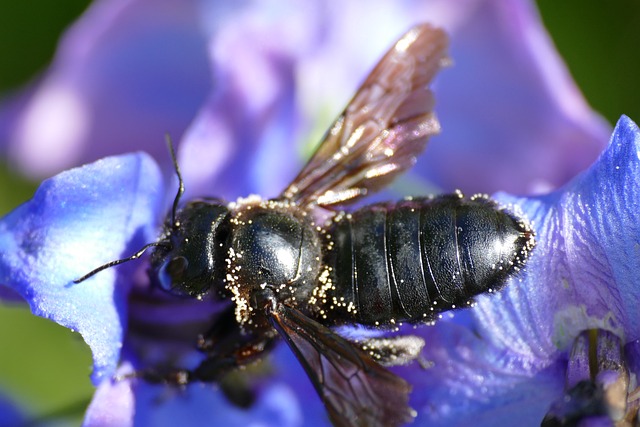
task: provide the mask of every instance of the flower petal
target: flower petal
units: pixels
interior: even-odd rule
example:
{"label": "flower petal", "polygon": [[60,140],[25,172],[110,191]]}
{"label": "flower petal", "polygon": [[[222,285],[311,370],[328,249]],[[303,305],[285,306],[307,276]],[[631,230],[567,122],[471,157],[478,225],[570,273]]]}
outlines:
{"label": "flower petal", "polygon": [[[90,427],[111,425],[128,426],[176,426],[176,420],[180,420],[180,425],[195,427],[216,425],[235,426],[257,425],[264,426],[298,426],[304,424],[310,426],[328,426],[328,420],[324,407],[315,393],[313,387],[292,353],[285,345],[280,345],[269,355],[269,360],[273,361],[274,376],[269,375],[257,381],[256,400],[249,408],[244,409],[236,406],[228,400],[217,384],[193,383],[183,388],[150,384],[144,381],[125,379],[118,381],[105,381],[100,385],[87,413],[84,425]],[[126,362],[120,372],[130,369]]]}
{"label": "flower petal", "polygon": [[436,90],[436,110],[442,123],[442,135],[433,141],[414,169],[448,192],[458,188],[471,193],[504,191],[527,194],[548,192],[566,183],[579,172],[587,168],[599,155],[610,135],[610,126],[598,115],[590,109],[555,49],[532,2],[524,0],[485,0],[477,4],[463,21],[451,29],[451,54],[454,64],[450,69],[443,71]]}
{"label": "flower petal", "polygon": [[208,103],[186,135],[182,155],[187,186],[198,193],[215,185],[221,196],[234,197],[251,192],[273,196],[295,175],[294,158],[300,140],[318,141],[365,75],[396,38],[417,21],[428,21],[445,27],[451,35],[451,55],[455,64],[441,73],[436,82],[437,111],[444,127],[441,135],[433,139],[426,153],[404,181],[431,182],[448,191],[459,188],[469,192],[506,190],[519,193],[539,193],[556,188],[590,165],[605,145],[611,128],[588,107],[546,34],[533,5],[527,0],[466,0],[464,7],[439,0],[424,2],[375,2],[327,5],[279,3],[278,10],[286,10],[286,21],[268,12],[271,1],[250,7],[221,27],[212,40],[212,66],[222,83],[214,87]]}
{"label": "flower petal", "polygon": [[24,425],[28,425],[29,420],[15,402],[4,393],[0,393],[0,427],[8,427]]}
{"label": "flower petal", "polygon": [[537,234],[537,242],[525,271],[507,285],[504,291],[490,298],[482,298],[476,311],[482,334],[498,347],[522,353],[542,364],[570,346],[577,334],[584,329],[602,329],[612,331],[627,342],[640,338],[640,313],[637,309],[637,303],[640,299],[640,289],[637,285],[637,272],[640,267],[638,252],[640,229],[640,131],[630,119],[624,116],[618,122],[607,149],[589,170],[558,191],[545,196],[529,199],[498,195],[501,203],[518,205],[532,222]]}
{"label": "flower petal", "polygon": [[0,140],[11,141],[9,151],[10,161],[35,177],[48,176],[69,167],[106,156],[130,151],[134,148],[143,149],[161,159],[167,158],[163,135],[168,133],[179,139],[204,100],[211,81],[208,67],[206,41],[199,25],[199,2],[195,0],[178,1],[118,0],[94,2],[77,23],[67,31],[60,44],[54,62],[46,76],[24,95],[7,105],[2,113],[0,128],[6,133]]}
{"label": "flower petal", "polygon": [[514,418],[524,425],[538,425],[553,402],[563,395],[567,352],[578,334],[585,329],[601,328],[625,338],[626,342],[638,339],[640,316],[636,306],[640,296],[636,275],[640,260],[637,254],[640,232],[640,205],[640,131],[631,120],[623,116],[615,129],[608,148],[590,169],[556,192],[533,198],[518,198],[502,194],[495,197],[502,203],[522,209],[535,228],[537,242],[525,269],[519,273],[498,294],[478,297],[478,304],[471,312],[475,321],[471,323],[443,321],[434,326],[417,330],[428,343],[423,357],[435,367],[425,370],[413,365],[396,370],[414,385],[412,403],[419,413],[418,422],[431,425],[466,425],[472,421],[476,425],[511,425]]}
{"label": "flower petal", "polygon": [[[627,365],[629,369],[631,374],[635,374],[636,376],[640,376],[640,340],[635,340],[627,344],[625,348],[625,355],[627,359]],[[640,394],[637,394],[635,398],[640,399]],[[640,392],[640,388],[636,391]]]}
{"label": "flower petal", "polygon": [[42,183],[33,198],[0,220],[0,282],[19,294],[29,303],[34,314],[47,318],[80,333],[93,351],[94,367],[93,379],[97,382],[106,376],[112,375],[117,363],[127,320],[126,299],[131,281],[117,274],[116,269],[109,269],[77,285],[73,281],[106,262],[126,256],[157,237],[155,225],[164,196],[158,167],[149,156],[141,153],[103,159],[92,164],[65,172]]}
{"label": "flower petal", "polygon": [[410,382],[414,388],[411,397],[411,404],[418,413],[415,424],[434,426],[492,426],[513,425],[513,420],[517,418],[519,425],[538,425],[553,399],[562,395],[564,365],[560,363],[553,364],[539,371],[526,370],[517,354],[510,354],[477,336],[471,329],[449,321],[441,321],[434,327],[423,327],[418,332],[428,342],[422,356],[432,366],[424,369],[418,363],[395,369],[398,373]]}
{"label": "flower petal", "polygon": [[319,2],[269,1],[253,2],[250,6],[230,12],[227,6],[205,1],[211,17],[222,10],[233,15],[224,21],[216,20],[220,25],[210,39],[211,65],[216,81],[208,101],[186,134],[180,148],[180,161],[188,193],[211,194],[211,188],[215,188],[215,195],[229,199],[255,192],[268,196],[274,196],[294,174],[296,165],[286,153],[301,140],[297,128],[300,117],[295,88],[296,81],[295,70],[301,54],[308,49],[322,19]]}
{"label": "flower petal", "polygon": [[151,4],[146,0],[96,2],[62,40],[54,65],[41,83],[5,110],[0,125],[13,162],[35,175],[44,176],[71,164],[141,146],[165,163],[167,159],[161,143],[164,132],[179,138],[211,88],[207,103],[187,134],[180,157],[189,192],[211,194],[214,182],[217,195],[234,197],[252,192],[273,196],[295,175],[294,155],[301,140],[317,141],[373,64],[400,34],[418,21],[428,21],[445,27],[451,33],[454,66],[443,72],[437,87],[437,110],[443,124],[443,134],[432,142],[428,152],[405,181],[431,182],[446,190],[539,192],[560,186],[593,161],[605,142],[609,127],[588,108],[546,35],[533,5],[527,0],[466,0],[462,6],[441,0],[394,2],[353,2],[348,5],[317,2],[269,1],[242,3],[165,0]]}

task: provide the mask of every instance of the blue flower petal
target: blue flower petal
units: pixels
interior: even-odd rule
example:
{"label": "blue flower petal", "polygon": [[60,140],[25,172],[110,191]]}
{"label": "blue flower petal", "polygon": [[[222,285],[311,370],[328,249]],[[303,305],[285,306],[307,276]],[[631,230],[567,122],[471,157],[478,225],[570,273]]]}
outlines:
{"label": "blue flower petal", "polygon": [[[179,424],[186,427],[207,427],[212,425],[237,426],[255,425],[279,427],[284,426],[325,426],[329,424],[325,409],[305,373],[289,349],[284,345],[279,345],[270,355],[267,360],[273,361],[273,375],[268,374],[260,380],[258,375],[256,401],[247,410],[238,407],[228,401],[217,384],[195,383],[183,388],[160,385],[153,385],[143,381],[127,379],[119,381],[105,381],[100,385],[88,410],[84,424],[87,427],[106,425],[116,425],[125,427],[142,426],[173,426],[180,420]],[[125,362],[121,372],[129,369]]]}
{"label": "blue flower petal", "polygon": [[499,195],[501,203],[518,205],[532,222],[537,234],[537,243],[524,273],[515,278],[499,295],[481,299],[476,314],[484,335],[501,348],[523,351],[530,357],[542,361],[568,348],[581,329],[598,328],[612,331],[628,342],[640,337],[640,313],[637,309],[640,293],[637,276],[640,266],[638,247],[640,243],[640,134],[636,125],[624,115],[618,122],[607,149],[589,170],[558,191],[545,196],[528,199]]}
{"label": "blue flower petal", "polygon": [[[429,342],[427,357],[438,362],[438,368],[414,376],[407,374],[417,386],[413,396],[414,406],[420,411],[419,420],[429,420],[449,425],[460,420],[479,420],[477,410],[487,411],[491,420],[514,420],[514,414],[521,414],[522,405],[526,405],[527,415],[538,413],[545,404],[539,397],[548,395],[550,401],[560,378],[557,361],[558,357],[575,330],[590,325],[601,327],[605,322],[609,329],[623,332],[632,321],[637,324],[637,315],[630,314],[625,292],[629,286],[616,287],[618,280],[629,280],[628,273],[620,264],[620,260],[631,253],[631,244],[609,259],[608,249],[580,243],[593,243],[589,233],[602,231],[581,223],[587,217],[571,197],[560,193],[543,198],[525,200],[503,196],[502,200],[521,204],[529,217],[534,220],[540,243],[525,274],[518,277],[505,292],[493,299],[482,299],[478,312],[477,337],[455,325],[451,331],[445,326],[429,329],[426,334],[434,337]],[[484,191],[499,188],[525,192],[554,187],[568,179],[595,155],[604,125],[593,115],[562,70],[554,69],[557,59],[549,49],[548,40],[540,39],[540,27],[535,18],[531,22],[520,14],[532,12],[528,2],[516,0],[506,3],[499,1],[483,2],[468,0],[462,16],[446,24],[453,34],[452,50],[456,64],[448,84],[444,73],[438,92],[439,111],[447,133],[432,143],[426,158],[429,162],[448,166],[444,172],[432,166],[414,168],[415,175],[435,179],[444,189],[458,186],[472,191],[475,185]],[[159,205],[161,191],[138,185],[150,175],[157,177],[155,166],[150,174],[140,172],[131,179],[118,181],[107,175],[107,169],[93,165],[104,173],[100,179],[82,176],[58,194],[56,187],[57,178],[44,185],[34,200],[0,221],[0,281],[19,293],[31,304],[33,311],[81,332],[94,351],[96,368],[94,379],[98,380],[113,373],[127,320],[125,296],[132,279],[124,280],[113,270],[108,270],[79,285],[71,285],[71,280],[107,261],[125,256],[157,237],[152,227],[159,211],[150,205]],[[374,13],[363,22],[364,27],[380,29],[372,36],[385,41],[379,45],[370,40],[372,35],[353,22],[359,22],[361,6],[356,3],[347,10],[342,4],[334,10],[319,8],[313,19],[324,20],[322,24],[310,29],[306,20],[292,20],[287,13],[287,24],[298,24],[304,37],[276,37],[274,43],[244,51],[253,63],[262,66],[271,80],[270,84],[256,84],[255,74],[242,75],[241,70],[254,71],[253,67],[229,66],[228,75],[216,74],[217,82],[225,82],[224,90],[211,93],[210,102],[189,133],[188,141],[194,134],[202,141],[215,143],[204,152],[213,157],[204,158],[196,145],[181,151],[181,158],[191,158],[200,165],[201,170],[182,163],[186,173],[202,171],[210,176],[218,174],[225,162],[230,166],[230,173],[216,187],[206,186],[207,194],[243,194],[248,188],[269,196],[279,189],[289,172],[290,158],[280,154],[293,152],[293,146],[299,139],[294,136],[300,128],[298,94],[294,93],[293,79],[313,78],[316,83],[318,78],[309,73],[309,67],[295,68],[291,62],[305,56],[318,57],[318,51],[325,53],[326,68],[323,80],[332,84],[320,88],[338,87],[336,98],[334,113],[338,112],[363,74],[358,73],[351,86],[332,78],[331,69],[352,69],[347,62],[334,60],[336,51],[358,63],[366,70],[396,36],[417,20],[430,19],[433,5],[418,10],[418,2],[411,2],[411,7],[394,5],[384,8],[367,6]],[[136,38],[140,31],[145,34],[149,18],[144,3],[133,1],[107,15],[103,22],[100,18],[110,2],[96,3],[84,25],[76,27],[90,32],[75,30],[74,41],[66,51],[69,56],[60,58],[49,78],[45,79],[46,90],[35,96],[57,106],[64,116],[74,118],[70,122],[54,121],[54,124],[71,123],[71,133],[54,134],[63,142],[64,150],[52,149],[59,157],[49,159],[41,157],[28,166],[37,169],[52,160],[67,160],[76,155],[77,144],[90,141],[105,150],[112,150],[114,141],[130,148],[132,141],[160,141],[157,124],[162,123],[161,134],[169,129],[174,135],[186,126],[185,115],[177,114],[169,108],[158,115],[156,110],[145,113],[147,107],[182,107],[182,102],[174,103],[172,97],[162,98],[171,101],[157,103],[153,81],[145,80],[141,86],[139,77],[150,75],[146,71],[127,80],[133,90],[123,92],[140,94],[132,101],[143,101],[142,109],[137,103],[121,105],[118,99],[109,99],[111,94],[122,95],[110,85],[99,84],[102,73],[113,69],[123,71],[122,64],[132,65],[142,61],[144,67],[153,62],[137,55],[137,49],[130,50],[129,36],[133,36],[146,51],[145,36],[141,41]],[[116,390],[126,407],[122,421],[138,416],[144,421],[158,421],[154,412],[158,388],[147,386],[127,392],[128,382],[115,384],[126,388]],[[196,71],[193,80],[184,78],[198,90],[202,81],[203,44],[193,19],[197,14],[188,14],[186,21],[191,25],[184,34],[178,27],[160,25],[161,34],[174,34],[166,28],[173,28],[198,45],[189,57],[191,66],[185,66],[185,61],[172,61],[182,68]],[[195,401],[200,403],[184,411],[177,405],[160,412],[169,420],[175,414],[189,418],[213,400],[217,412],[223,415],[234,409],[222,406],[219,394],[202,396],[196,391]],[[499,172],[494,163],[498,160],[486,146],[487,141],[501,153],[508,153],[507,173],[496,173],[497,179],[483,180],[473,173],[459,174],[460,169],[471,170],[466,166]],[[51,140],[42,136],[50,136],[40,120],[31,121],[37,125],[29,129],[41,130],[25,158],[39,153],[38,147]],[[304,407],[305,421],[313,414],[323,413],[317,397],[302,393],[301,399],[309,398]],[[93,49],[85,50],[86,46],[101,47],[103,42],[113,56],[100,58],[95,69],[91,56],[83,58],[82,53],[91,54]],[[316,51],[313,44],[299,50],[278,50],[282,43],[297,43],[302,38],[315,38],[320,47]],[[188,117],[197,107],[193,99],[201,101],[204,91],[193,90],[184,98]],[[307,120],[317,121],[328,105],[306,95],[316,110],[309,112]],[[103,189],[123,205],[109,206],[113,201],[100,205],[97,189]],[[173,17],[184,18],[181,14],[171,15],[173,2],[167,1],[158,10],[171,23]],[[236,168],[241,164],[255,163],[253,175],[248,179]],[[277,374],[285,376],[298,371],[298,378],[306,379],[294,358],[291,363],[299,368],[285,367],[285,371]],[[126,37],[114,37],[124,16],[128,32]],[[504,93],[495,90],[505,87],[506,80],[522,90],[514,96],[510,87]],[[166,80],[161,79],[162,89],[181,94],[181,88],[166,84]],[[548,287],[558,284],[565,287],[556,299]],[[225,21],[237,24],[236,17],[220,21],[221,17],[227,18],[226,13],[218,13],[214,24]],[[447,160],[433,151],[439,145],[454,160]],[[106,121],[93,127],[93,122],[87,119],[88,112],[93,118],[108,117]],[[297,415],[284,411],[278,421],[294,420]],[[361,61],[361,51],[375,51],[370,61]],[[233,162],[225,160],[226,149],[234,150],[237,156]],[[63,194],[73,198],[68,205],[60,204],[57,198]],[[532,140],[548,144],[525,152]],[[146,203],[136,196],[143,189],[142,199],[155,191],[157,195]],[[612,295],[619,306],[612,308],[604,305]],[[537,64],[551,64],[550,69],[538,73]],[[575,252],[567,251],[567,242],[577,243]],[[89,69],[90,73],[77,80],[79,70]],[[260,39],[259,32],[250,34],[250,43]],[[127,137],[114,137],[113,131],[121,129]],[[529,49],[541,46],[545,47],[529,57]],[[334,49],[327,49],[321,44],[334,40]],[[449,412],[452,402],[460,406],[462,415],[458,415],[455,407]],[[227,12],[232,7],[225,5],[223,11],[211,6],[214,12]],[[154,65],[156,72],[174,68]],[[560,88],[552,83],[558,76],[563,83]],[[478,121],[477,111],[489,113]],[[123,189],[133,182],[135,188],[129,192]],[[108,401],[102,413],[113,410]],[[132,266],[128,265],[116,271],[131,271]],[[502,43],[500,51],[495,49],[495,40]],[[479,46],[473,42],[488,40],[486,45]],[[68,212],[73,217],[71,222],[65,222]],[[16,149],[21,150],[28,146],[18,143]],[[83,33],[97,35],[101,37],[83,37]],[[117,195],[119,189],[132,196]],[[211,133],[200,132],[199,124]],[[152,163],[138,155],[142,163]],[[605,282],[606,286],[595,286],[596,282]],[[637,211],[637,206],[633,205],[630,215]],[[589,268],[578,265],[589,261]],[[523,36],[532,34],[536,35],[530,40]],[[562,280],[564,272],[568,272],[566,282]],[[114,45],[125,50],[110,50]],[[74,221],[80,216],[84,217],[83,222]],[[188,3],[191,13],[195,3]],[[155,37],[150,36],[146,41],[154,42]],[[241,51],[232,49],[228,53],[234,54]],[[283,401],[296,402],[287,396]],[[550,55],[551,62],[541,60]],[[618,231],[609,227],[600,227],[610,231]],[[456,119],[459,111],[464,120]],[[472,42],[468,49],[461,45]],[[550,161],[549,150],[555,153]],[[460,84],[460,79],[466,80],[467,84]],[[447,87],[458,92],[447,92]],[[79,200],[87,205],[76,205]],[[308,35],[320,29],[319,34]],[[469,69],[477,71],[470,76]],[[241,107],[231,111],[236,104]],[[282,27],[276,20],[275,27]],[[345,48],[349,43],[354,49]],[[215,101],[223,101],[221,107]],[[529,67],[533,72],[525,73]]]}
{"label": "blue flower petal", "polygon": [[104,159],[89,165],[62,173],[43,182],[33,198],[0,220],[0,282],[19,294],[29,303],[34,314],[50,319],[81,334],[92,350],[94,361],[93,381],[97,382],[113,374],[118,361],[127,319],[127,296],[131,280],[116,273],[132,270],[132,266],[123,266],[123,270],[109,269],[79,284],[72,282],[105,262],[124,257],[157,238],[156,225],[164,197],[161,178],[157,165],[148,155],[140,153]]}
{"label": "blue flower petal", "polygon": [[415,425],[444,426],[503,426],[514,425],[513,420],[518,419],[518,425],[539,425],[553,399],[562,395],[564,365],[557,363],[535,372],[523,365],[517,354],[510,354],[477,336],[472,330],[453,322],[443,321],[432,327],[422,327],[418,333],[425,338],[426,344],[423,357],[431,366],[424,369],[416,363],[394,370],[412,384],[413,390],[410,403],[418,413]]}
{"label": "blue flower petal", "polygon": [[635,374],[640,377],[640,339],[629,342],[625,348],[625,354],[630,372]]}
{"label": "blue flower petal", "polygon": [[[301,112],[296,93],[296,66],[323,18],[316,12],[318,1],[302,3],[290,1],[257,2],[233,12],[232,19],[213,21],[220,24],[211,38],[211,67],[216,77],[216,84],[213,88],[208,101],[189,129],[180,148],[180,160],[188,194],[211,194],[214,187],[216,196],[231,199],[254,192],[267,196],[275,196],[295,174],[297,152],[292,148],[301,142],[297,130]],[[211,16],[229,12],[229,7],[218,2],[204,2]]]}
{"label": "blue flower petal", "polygon": [[524,0],[492,0],[480,2],[471,8],[465,20],[450,28],[453,66],[442,71],[436,83],[436,111],[442,123],[442,134],[434,139],[413,170],[448,192],[459,188],[468,193],[506,191],[516,194],[542,194],[557,188],[591,165],[605,146],[611,131],[610,126],[589,107],[570,75],[542,24],[533,2]]}
{"label": "blue flower petal", "polygon": [[180,139],[199,107],[201,112],[187,133],[180,156],[189,192],[232,197],[253,192],[275,196],[295,174],[300,141],[316,143],[378,58],[403,31],[421,20],[445,27],[451,33],[454,66],[442,72],[436,87],[437,109],[444,131],[433,142],[408,179],[434,182],[442,188],[489,192],[501,189],[520,193],[545,190],[561,185],[594,160],[605,141],[609,127],[589,109],[555,51],[530,0],[465,0],[463,6],[439,0],[395,2],[373,1],[329,4],[312,0],[301,4],[292,1],[240,2],[162,0],[150,8],[145,1],[96,2],[64,36],[51,69],[43,79],[0,113],[0,141],[7,141],[10,160],[32,175],[43,176],[80,162],[141,146],[168,165],[161,140],[165,131]]}
{"label": "blue flower petal", "polygon": [[126,427],[133,426],[133,419],[135,412],[135,396],[132,387],[131,381],[127,380],[118,381],[112,380],[108,380],[102,382],[98,387],[88,408],[83,423],[83,427],[91,427],[114,426]]}
{"label": "blue flower petal", "polygon": [[129,379],[114,383],[106,382],[101,385],[96,394],[85,419],[84,426],[116,425],[124,427],[129,426],[170,426],[181,425],[187,427],[207,427],[213,425],[236,426],[240,427],[257,423],[261,425],[277,427],[298,426],[302,424],[302,408],[293,404],[294,400],[290,389],[275,382],[271,383],[250,410],[234,407],[214,384],[193,384],[184,388],[177,388],[169,386],[153,385],[143,382],[132,384]]}
{"label": "blue flower petal", "polygon": [[555,50],[530,0],[467,0],[464,5],[438,1],[383,2],[373,1],[331,5],[278,3],[279,15],[269,12],[275,6],[270,2],[251,5],[220,26],[212,40],[211,66],[221,84],[214,87],[208,102],[186,135],[182,156],[188,187],[198,193],[216,186],[225,197],[255,193],[275,196],[294,175],[300,140],[315,145],[378,59],[406,29],[420,20],[444,27],[451,35],[451,55],[454,65],[442,71],[435,82],[436,111],[443,124],[442,134],[434,138],[414,169],[401,179],[408,183],[434,183],[446,190],[458,188],[468,192],[506,190],[521,193],[542,193],[561,186],[594,161],[606,143],[610,128],[586,103]]}
{"label": "blue flower petal", "polygon": [[13,400],[3,393],[0,393],[0,427],[8,427],[28,425],[29,421],[23,412]]}
{"label": "blue flower petal", "polygon": [[[525,269],[514,277],[500,293],[478,297],[478,304],[471,312],[475,321],[465,326],[451,322],[441,322],[432,327],[417,330],[428,342],[423,356],[435,366],[425,370],[413,365],[397,370],[414,385],[412,401],[424,423],[434,425],[510,425],[515,418],[523,425],[538,424],[552,403],[563,395],[567,353],[578,333],[585,329],[599,328],[611,331],[628,343],[640,337],[640,313],[637,309],[640,293],[637,277],[640,266],[638,250],[640,243],[640,130],[629,118],[623,116],[616,127],[607,149],[590,169],[556,192],[535,198],[519,198],[502,194],[496,197],[500,202],[522,210],[535,229],[537,242]],[[633,346],[626,350],[634,370],[637,363]]]}
{"label": "blue flower petal", "polygon": [[142,149],[163,161],[167,160],[163,137],[167,132],[176,139],[180,138],[205,99],[211,85],[206,36],[201,29],[200,2],[192,0],[162,0],[150,4],[145,0],[119,1],[94,1],[84,14],[63,36],[52,64],[47,73],[34,85],[12,102],[6,103],[0,114],[0,146],[8,142],[7,152],[11,163],[32,176],[42,178],[70,167],[111,155]]}
{"label": "blue flower petal", "polygon": [[[280,427],[297,426],[302,424],[303,416],[303,410],[300,406],[295,404],[295,399],[290,388],[275,381],[269,383],[249,411],[236,407],[227,400],[220,390],[213,390],[214,386],[207,384],[194,384],[182,390],[165,386],[156,386],[145,383],[138,384],[136,388],[136,411],[133,426],[176,426],[175,420],[184,420],[179,424],[189,427],[219,425],[240,427],[256,423],[266,426]],[[158,405],[153,403],[165,400],[164,404]]]}

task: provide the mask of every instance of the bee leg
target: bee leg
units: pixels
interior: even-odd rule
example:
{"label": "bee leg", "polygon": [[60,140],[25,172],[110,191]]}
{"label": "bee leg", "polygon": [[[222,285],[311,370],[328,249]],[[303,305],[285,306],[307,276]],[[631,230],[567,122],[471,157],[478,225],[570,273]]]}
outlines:
{"label": "bee leg", "polygon": [[241,366],[245,366],[258,361],[275,343],[274,337],[260,337],[247,341],[245,335],[239,334],[234,345],[226,345],[219,348],[216,346],[206,353],[207,357],[190,374],[191,380],[207,382],[218,381],[231,370]]}
{"label": "bee leg", "polygon": [[230,348],[230,352],[225,354],[216,352],[212,349],[207,358],[202,361],[194,370],[188,372],[189,381],[212,382],[217,383],[227,399],[235,405],[241,408],[249,408],[255,400],[255,395],[252,384],[253,377],[252,372],[240,368],[258,362],[266,349],[270,348],[276,340],[263,338],[252,342],[245,343],[234,348]]}
{"label": "bee leg", "polygon": [[258,334],[241,329],[235,318],[235,309],[232,305],[222,313],[214,322],[210,330],[205,334],[200,336],[197,343],[197,348],[207,357],[191,373],[191,379],[206,382],[217,381],[225,374],[237,367],[250,364],[258,360],[262,354],[273,346],[277,332],[268,333],[262,332]]}
{"label": "bee leg", "polygon": [[198,349],[207,356],[193,371],[188,372],[189,381],[216,382],[227,399],[236,406],[246,409],[252,405],[256,397],[252,384],[252,380],[255,375],[247,375],[245,370],[237,368],[257,363],[275,343],[275,331],[271,334],[267,333],[257,334],[241,330],[235,319],[235,314],[231,310],[231,314],[225,313],[216,321],[210,331],[199,339]]}
{"label": "bee leg", "polygon": [[358,341],[358,345],[371,356],[373,360],[386,367],[393,366],[405,365],[414,361],[418,361],[422,367],[427,366],[421,356],[421,352],[425,345],[424,339],[413,335],[402,335],[393,337],[377,338],[371,338],[364,340]]}
{"label": "bee leg", "polygon": [[162,384],[176,386],[184,386],[191,382],[191,377],[192,375],[190,371],[181,369],[146,369],[115,376],[114,381],[120,381],[134,379],[140,379],[153,384]]}
{"label": "bee leg", "polygon": [[235,319],[235,307],[231,306],[220,314],[214,321],[209,331],[199,337],[195,347],[206,357],[192,370],[160,367],[141,370],[119,376],[116,380],[138,378],[156,384],[164,384],[176,386],[184,386],[192,382],[220,383],[225,376],[236,368],[250,364],[259,360],[261,355],[274,345],[276,332],[258,334],[242,331]]}

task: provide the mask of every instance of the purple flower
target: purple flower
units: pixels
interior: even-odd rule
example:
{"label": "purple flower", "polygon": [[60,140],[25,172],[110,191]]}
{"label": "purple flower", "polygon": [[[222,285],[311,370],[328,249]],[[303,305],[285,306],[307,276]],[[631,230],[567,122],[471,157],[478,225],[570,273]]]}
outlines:
{"label": "purple flower", "polygon": [[5,393],[0,393],[0,427],[9,427],[19,425],[25,425],[27,421],[26,417],[16,403],[8,399],[4,394]]}
{"label": "purple flower", "polygon": [[165,132],[177,139],[188,192],[233,197],[253,192],[273,196],[301,166],[280,152],[300,153],[302,140],[314,145],[375,61],[399,35],[417,22],[433,22],[450,32],[453,64],[438,81],[438,113],[445,131],[429,146],[428,153],[404,181],[407,186],[428,183],[446,191],[491,192],[502,190],[517,193],[544,192],[563,184],[594,161],[609,135],[610,129],[588,108],[554,49],[529,1],[468,0],[461,5],[442,0],[387,2],[355,1],[347,5],[317,1],[267,1],[225,2],[201,0],[123,0],[94,2],[84,16],[64,35],[50,70],[27,90],[6,103],[0,113],[0,140],[12,163],[33,176],[45,177],[69,167],[138,148],[145,151],[170,170],[163,141]]}
{"label": "purple flower", "polygon": [[[640,374],[637,354],[640,335],[638,304],[640,293],[637,276],[640,260],[637,253],[640,240],[639,202],[640,180],[640,129],[624,115],[617,124],[608,147],[593,166],[561,189],[543,196],[526,198],[498,194],[496,198],[503,203],[518,206],[531,221],[536,232],[537,245],[524,271],[516,277],[499,294],[479,298],[477,307],[472,312],[472,327],[466,327],[444,322],[426,332],[428,346],[424,356],[439,368],[427,371],[419,377],[423,422],[430,425],[512,425],[509,420],[518,419],[522,425],[538,425],[554,401],[562,401],[578,380],[588,380],[598,373],[589,371],[588,348],[612,341],[622,348],[621,355],[605,354],[597,361],[609,369],[617,363],[633,376]],[[598,336],[585,344],[581,334],[590,330]],[[578,362],[582,356],[587,362],[581,366]]]}
{"label": "purple flower", "polygon": [[[428,344],[423,357],[438,367],[425,370],[413,365],[395,370],[413,383],[412,406],[418,410],[418,423],[438,425],[511,425],[514,418],[537,425],[546,415],[568,412],[556,404],[577,382],[565,382],[566,377],[591,378],[571,360],[579,360],[578,340],[585,330],[609,331],[598,335],[625,344],[624,365],[637,374],[637,315],[632,309],[638,295],[632,281],[637,241],[637,127],[626,117],[620,121],[607,151],[587,173],[567,183],[594,160],[606,141],[607,126],[588,109],[550,45],[529,2],[467,1],[463,10],[450,11],[446,1],[351,4],[337,8],[319,2],[237,3],[165,1],[148,6],[144,1],[97,2],[65,38],[51,72],[29,92],[7,105],[0,126],[8,140],[7,153],[28,171],[44,175],[79,162],[141,146],[166,163],[162,134],[168,131],[181,139],[179,159],[189,192],[232,198],[252,192],[274,197],[299,168],[291,158],[319,120],[324,131],[373,62],[410,24],[428,19],[451,30],[454,66],[443,73],[435,90],[444,133],[432,141],[425,157],[400,183],[424,190],[426,181],[446,190],[539,193],[565,186],[545,196],[522,198],[498,195],[501,202],[518,206],[536,228],[538,244],[527,268],[502,293],[481,299],[472,314],[420,329]],[[155,240],[172,193],[162,181],[159,166],[146,154],[136,153],[107,158],[46,180],[31,200],[0,220],[0,282],[25,298],[33,312],[79,332],[93,350],[96,394],[85,419],[86,425],[173,425],[177,423],[235,425],[324,425],[327,421],[324,409],[293,354],[283,345],[273,350],[269,372],[252,371],[241,377],[255,393],[255,401],[245,410],[230,404],[217,385],[193,384],[183,389],[129,379],[127,374],[152,365],[196,366],[200,358],[193,345],[219,308],[210,301],[178,299],[149,288],[144,262],[132,262],[103,272],[78,285],[72,282],[94,267],[129,254]],[[42,123],[52,105],[61,115]]]}
{"label": "purple flower", "polygon": [[[174,298],[146,289],[144,275],[135,275],[133,263],[105,271],[77,285],[71,282],[92,267],[134,250],[154,238],[154,224],[161,218],[161,184],[156,164],[144,153],[109,158],[64,173],[44,182],[32,200],[5,217],[0,224],[0,281],[19,293],[29,302],[34,312],[80,332],[94,352],[94,380],[100,385],[87,415],[86,425],[118,424],[161,425],[183,417],[198,426],[214,419],[227,425],[261,422],[276,425],[298,425],[303,421],[323,423],[323,409],[291,352],[282,345],[273,354],[272,374],[252,373],[248,376],[258,396],[248,411],[229,405],[218,388],[194,383],[184,390],[127,379],[126,374],[149,363],[175,362],[194,363],[193,345],[197,332],[204,329],[216,308],[212,302]],[[412,404],[419,412],[418,422],[446,425],[470,423],[507,426],[514,416],[532,424],[539,422],[552,405],[564,392],[566,375],[585,376],[584,367],[573,368],[581,353],[569,353],[577,337],[587,330],[599,330],[606,337],[626,346],[618,361],[633,374],[638,374],[637,342],[640,337],[637,303],[640,291],[635,278],[639,227],[637,203],[640,186],[640,129],[624,116],[615,130],[609,146],[594,166],[563,188],[545,196],[519,198],[499,194],[501,203],[517,205],[532,222],[539,242],[525,270],[511,280],[502,293],[481,298],[473,311],[472,328],[450,321],[417,330],[429,342],[423,357],[438,368],[404,367],[396,370],[413,384]],[[116,372],[125,379],[112,380]]]}

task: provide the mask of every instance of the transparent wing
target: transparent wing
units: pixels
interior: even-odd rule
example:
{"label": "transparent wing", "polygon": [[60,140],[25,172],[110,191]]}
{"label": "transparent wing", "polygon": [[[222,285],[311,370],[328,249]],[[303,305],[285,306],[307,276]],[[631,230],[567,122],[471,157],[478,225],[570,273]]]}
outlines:
{"label": "transparent wing", "polygon": [[440,127],[433,111],[434,102],[433,95],[428,86],[435,75],[448,61],[447,52],[448,39],[444,32],[427,24],[422,24],[411,29],[387,52],[364,82],[344,111],[329,130],[314,154],[299,174],[281,196],[302,205],[316,204],[326,206],[349,203],[383,187],[399,174],[413,166],[417,155],[423,151],[430,136],[439,132]]}
{"label": "transparent wing", "polygon": [[411,387],[408,383],[376,363],[364,352],[326,327],[310,319],[295,309],[280,304],[270,312],[271,322],[285,340],[303,366],[323,401],[333,424],[337,426],[396,426],[412,421],[415,413],[408,405],[408,399]]}

